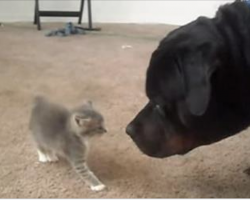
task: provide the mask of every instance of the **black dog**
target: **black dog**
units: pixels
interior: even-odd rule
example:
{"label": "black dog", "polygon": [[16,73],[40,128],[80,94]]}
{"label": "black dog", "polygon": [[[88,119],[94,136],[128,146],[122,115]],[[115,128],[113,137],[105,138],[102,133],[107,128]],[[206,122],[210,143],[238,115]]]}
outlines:
{"label": "black dog", "polygon": [[157,49],[153,52],[147,72],[146,87],[146,93],[149,99],[148,103],[127,127],[126,131],[141,150],[146,154],[153,157],[165,157],[177,154],[184,154],[193,149],[199,146],[213,143],[227,137],[234,135],[247,128],[250,124],[250,7],[244,2],[237,1],[220,7],[215,17],[211,19],[205,17],[201,17],[194,21],[173,31],[161,41]]}

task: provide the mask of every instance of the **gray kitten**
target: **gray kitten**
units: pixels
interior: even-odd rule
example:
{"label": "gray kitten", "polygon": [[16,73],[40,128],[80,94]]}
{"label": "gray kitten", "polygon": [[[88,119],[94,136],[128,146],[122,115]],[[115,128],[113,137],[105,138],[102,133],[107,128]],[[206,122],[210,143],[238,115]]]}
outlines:
{"label": "gray kitten", "polygon": [[104,120],[101,114],[94,110],[91,101],[70,111],[62,106],[52,103],[41,97],[35,97],[34,106],[32,110],[30,122],[30,129],[37,147],[38,157],[40,162],[50,162],[57,161],[59,156],[67,159],[75,170],[79,173],[85,182],[90,186],[92,190],[97,191],[103,190],[105,186],[94,174],[88,167],[87,162],[88,142],[88,138],[95,135],[99,135],[105,132],[104,124]]}

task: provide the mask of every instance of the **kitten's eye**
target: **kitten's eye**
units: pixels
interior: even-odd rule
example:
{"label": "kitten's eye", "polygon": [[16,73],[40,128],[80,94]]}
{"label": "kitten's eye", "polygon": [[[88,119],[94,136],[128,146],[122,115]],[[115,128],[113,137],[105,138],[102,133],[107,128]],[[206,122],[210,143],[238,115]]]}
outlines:
{"label": "kitten's eye", "polygon": [[107,130],[106,129],[102,127],[98,127],[98,130],[102,132],[107,132]]}

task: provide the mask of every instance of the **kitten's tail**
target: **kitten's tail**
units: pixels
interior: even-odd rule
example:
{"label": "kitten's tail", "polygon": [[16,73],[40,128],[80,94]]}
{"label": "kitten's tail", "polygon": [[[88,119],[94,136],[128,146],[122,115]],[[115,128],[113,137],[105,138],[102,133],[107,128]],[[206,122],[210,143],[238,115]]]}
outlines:
{"label": "kitten's tail", "polygon": [[32,130],[32,126],[33,122],[32,124],[33,118],[34,117],[32,117],[34,113],[34,111],[37,107],[39,104],[45,100],[43,96],[39,95],[36,95],[33,100],[31,110],[31,117],[29,123],[29,129]]}

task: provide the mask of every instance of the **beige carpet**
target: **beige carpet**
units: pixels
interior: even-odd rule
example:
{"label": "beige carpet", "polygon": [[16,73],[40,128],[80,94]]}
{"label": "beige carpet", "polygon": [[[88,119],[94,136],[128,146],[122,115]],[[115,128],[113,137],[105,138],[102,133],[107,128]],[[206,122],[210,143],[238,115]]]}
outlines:
{"label": "beige carpet", "polygon": [[[243,170],[250,166],[250,133],[245,132],[213,145],[199,148],[184,156],[176,156],[165,159],[153,159],[142,154],[124,132],[125,126],[143,106],[147,100],[144,93],[144,85],[145,73],[151,53],[156,47],[159,41],[170,30],[175,27],[160,25],[100,25],[104,30],[99,33],[91,33],[87,35],[62,38],[58,37],[44,37],[46,31],[62,26],[57,24],[44,24],[44,31],[40,32],[31,24],[22,24],[7,24],[0,28],[0,197],[9,198],[110,198],[143,198],[194,197],[250,197],[250,178],[244,174]],[[64,162],[53,164],[38,164],[37,155],[29,135],[28,124],[32,99],[38,93],[49,97],[53,100],[71,107],[78,104],[87,99],[91,99],[99,110],[104,114],[109,132],[102,137],[94,139],[89,159],[90,166],[107,186],[107,190],[95,193],[85,186],[76,173]],[[132,48],[122,49],[122,45],[131,45]]]}

